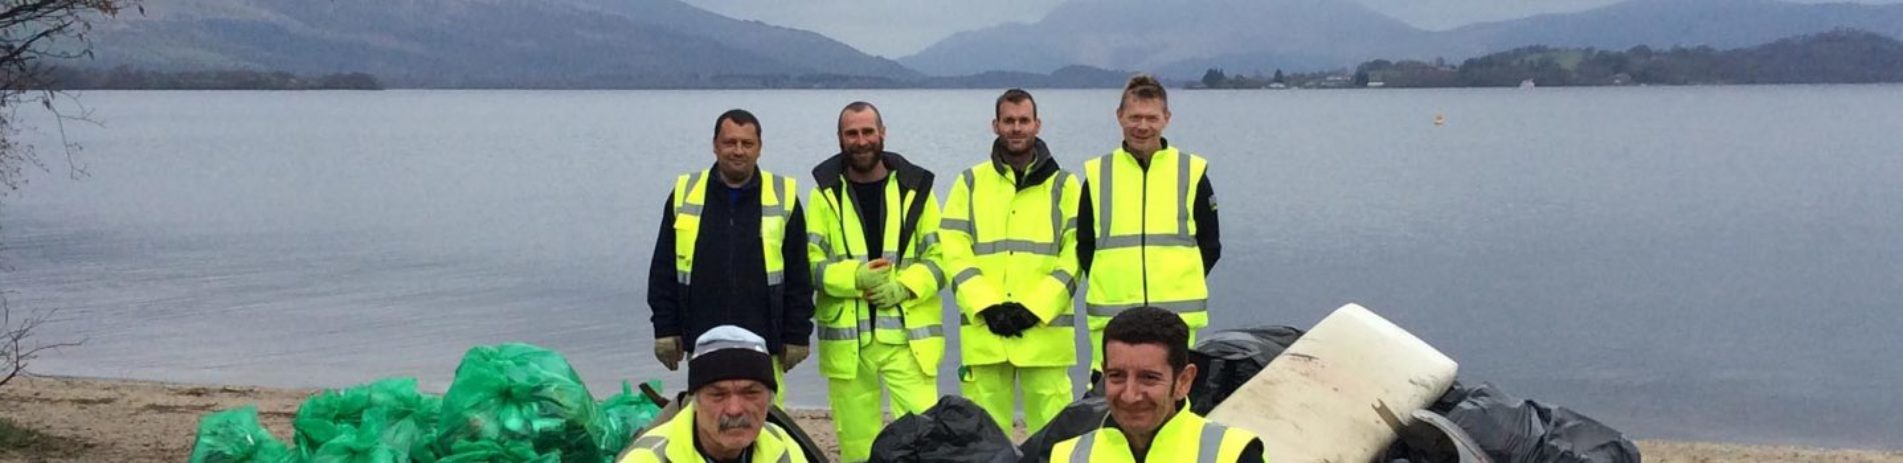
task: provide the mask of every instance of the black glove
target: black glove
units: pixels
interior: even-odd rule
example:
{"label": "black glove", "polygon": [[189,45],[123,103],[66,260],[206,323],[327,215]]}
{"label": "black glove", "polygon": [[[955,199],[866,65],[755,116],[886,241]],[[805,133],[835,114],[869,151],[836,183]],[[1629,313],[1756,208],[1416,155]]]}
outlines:
{"label": "black glove", "polygon": [[994,305],[980,311],[979,316],[983,318],[987,327],[991,332],[1000,336],[1016,336],[1020,334],[1022,330],[1011,330],[1014,322],[1008,319],[1006,314],[1009,312],[1005,307],[1007,303],[1003,303]]}
{"label": "black glove", "polygon": [[1021,336],[1024,331],[1036,327],[1041,321],[1036,314],[1032,312],[1022,304],[1014,302],[1008,302],[1000,304],[1005,310],[1004,317],[1014,333]]}

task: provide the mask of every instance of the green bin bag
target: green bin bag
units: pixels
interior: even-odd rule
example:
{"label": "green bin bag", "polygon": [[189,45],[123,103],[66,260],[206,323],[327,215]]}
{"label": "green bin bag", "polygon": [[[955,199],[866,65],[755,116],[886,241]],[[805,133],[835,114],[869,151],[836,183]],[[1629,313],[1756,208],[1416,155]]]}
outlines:
{"label": "green bin bag", "polygon": [[289,463],[297,461],[295,454],[281,442],[276,439],[259,423],[256,406],[245,407],[218,412],[207,415],[201,419],[189,461],[191,463]]}

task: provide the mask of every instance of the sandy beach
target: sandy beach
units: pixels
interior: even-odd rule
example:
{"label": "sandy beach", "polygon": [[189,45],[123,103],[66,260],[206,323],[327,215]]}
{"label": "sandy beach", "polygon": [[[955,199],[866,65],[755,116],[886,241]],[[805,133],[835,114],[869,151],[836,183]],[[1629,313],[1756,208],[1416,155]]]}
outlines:
{"label": "sandy beach", "polygon": [[[0,417],[40,436],[24,441],[0,437],[0,461],[14,462],[185,461],[190,453],[198,419],[209,412],[252,404],[258,405],[263,423],[277,437],[289,443],[292,432],[291,420],[302,401],[315,390],[260,388],[256,387],[187,385],[123,380],[39,377],[17,379],[0,389]],[[1903,463],[1903,453],[1695,442],[1639,441],[1645,461],[1665,463],[1722,462],[1821,463]],[[829,417],[823,410],[803,410],[794,413],[806,431],[832,454],[836,454]]]}

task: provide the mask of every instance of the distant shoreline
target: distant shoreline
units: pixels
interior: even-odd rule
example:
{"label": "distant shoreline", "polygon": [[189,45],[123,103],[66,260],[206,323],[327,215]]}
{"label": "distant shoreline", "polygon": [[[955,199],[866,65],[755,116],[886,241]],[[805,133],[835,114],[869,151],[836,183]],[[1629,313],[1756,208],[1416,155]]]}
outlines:
{"label": "distant shoreline", "polygon": [[[132,380],[58,377],[25,377],[0,388],[0,417],[50,438],[26,449],[0,448],[0,460],[93,461],[183,461],[189,455],[199,418],[212,411],[257,404],[263,424],[284,443],[292,441],[291,421],[303,399],[319,390],[220,385],[195,385]],[[1747,461],[1767,463],[1903,463],[1903,451],[1884,451],[1722,443],[1637,440],[1646,461],[1660,463],[1683,463],[1717,461]],[[792,413],[811,437],[831,455],[837,455],[830,416],[825,410],[797,410]]]}

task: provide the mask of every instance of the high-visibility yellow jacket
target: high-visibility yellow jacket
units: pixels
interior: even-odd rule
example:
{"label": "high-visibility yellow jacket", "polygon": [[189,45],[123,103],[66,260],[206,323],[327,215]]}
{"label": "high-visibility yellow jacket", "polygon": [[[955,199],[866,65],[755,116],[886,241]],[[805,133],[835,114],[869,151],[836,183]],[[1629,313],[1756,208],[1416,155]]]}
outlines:
{"label": "high-visibility yellow jacket", "polygon": [[[1079,180],[1057,166],[1041,140],[1035,144],[1036,155],[1024,174],[1017,173],[997,155],[961,173],[951,188],[945,208],[941,234],[947,268],[952,275],[953,294],[965,320],[960,332],[962,361],[969,365],[987,365],[1007,362],[1018,367],[1061,367],[1075,364],[1073,301],[1078,264],[1075,246],[1078,202],[1082,192]],[[989,330],[979,312],[1006,301],[1021,303],[1043,322],[1023,332],[1021,337],[1002,337]]]}
{"label": "high-visibility yellow jacket", "polygon": [[[1266,463],[1258,436],[1246,430],[1229,427],[1211,422],[1184,408],[1158,429],[1141,461],[1155,463],[1170,462],[1223,463]],[[1132,463],[1138,461],[1126,435],[1117,427],[1105,426],[1078,437],[1060,442],[1053,447],[1049,461],[1055,462]]]}
{"label": "high-visibility yellow jacket", "polygon": [[1086,296],[1086,310],[1090,328],[1097,332],[1121,311],[1146,305],[1168,309],[1180,315],[1193,331],[1208,325],[1204,258],[1198,247],[1196,221],[1192,213],[1195,190],[1206,174],[1207,161],[1196,155],[1179,152],[1175,147],[1166,147],[1152,154],[1146,170],[1130,152],[1121,148],[1108,155],[1088,160],[1083,168],[1095,236]]}
{"label": "high-visibility yellow jacket", "polygon": [[[615,460],[619,463],[695,463],[707,461],[695,447],[694,404],[689,404],[681,409],[673,418],[640,436]],[[783,428],[771,423],[765,423],[750,452],[752,462],[806,463],[805,453]]]}
{"label": "high-visibility yellow jacket", "polygon": [[[836,155],[813,169],[817,185],[806,204],[809,254],[815,282],[815,317],[818,327],[820,373],[832,379],[852,379],[858,371],[859,345],[875,342],[874,330],[900,330],[919,366],[927,375],[936,376],[944,352],[945,340],[939,291],[948,281],[941,263],[939,204],[931,189],[932,173],[911,164],[894,152],[882,155],[890,174],[887,178],[884,199],[883,256],[865,255],[867,248],[859,214],[847,191],[844,155]],[[856,287],[856,272],[860,265],[882,256],[898,265],[895,278],[915,295],[895,308],[871,308]]]}

